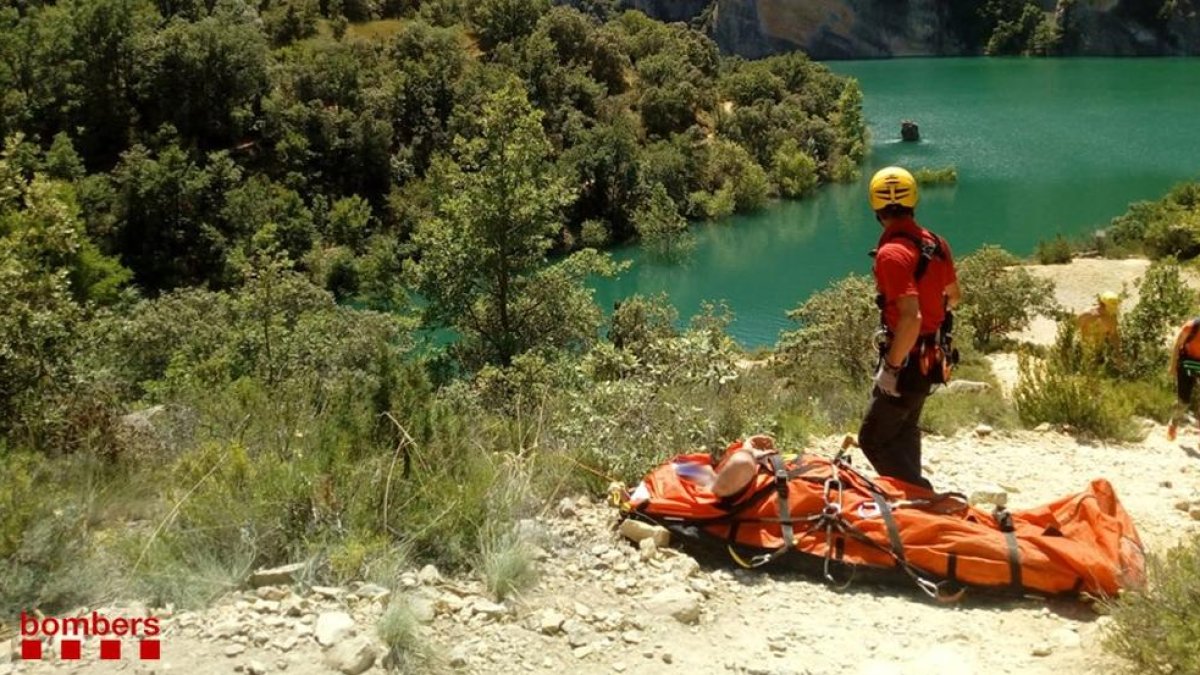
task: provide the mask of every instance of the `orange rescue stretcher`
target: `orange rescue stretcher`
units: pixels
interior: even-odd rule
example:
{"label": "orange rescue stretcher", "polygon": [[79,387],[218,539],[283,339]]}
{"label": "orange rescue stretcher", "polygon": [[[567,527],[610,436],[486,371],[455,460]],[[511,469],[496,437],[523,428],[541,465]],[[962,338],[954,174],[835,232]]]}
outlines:
{"label": "orange rescue stretcher", "polygon": [[[1134,526],[1108,481],[1096,478],[1086,489],[1035,508],[1010,512],[998,507],[994,512],[971,506],[961,493],[936,493],[886,476],[872,480],[855,470],[842,454],[831,460],[813,454],[786,457],[773,451],[759,458],[759,471],[743,491],[724,499],[687,477],[698,468],[712,465],[709,454],[683,454],[652,470],[638,487],[619,501],[624,517],[664,526],[682,547],[698,553],[722,550],[746,569],[778,564],[821,573],[827,580],[843,585],[855,578],[879,580],[909,578],[929,596],[946,602],[958,599],[967,588],[1012,595],[1066,595],[1115,596],[1120,589],[1142,587],[1145,577],[1144,550]],[[741,445],[736,441],[725,456]]]}

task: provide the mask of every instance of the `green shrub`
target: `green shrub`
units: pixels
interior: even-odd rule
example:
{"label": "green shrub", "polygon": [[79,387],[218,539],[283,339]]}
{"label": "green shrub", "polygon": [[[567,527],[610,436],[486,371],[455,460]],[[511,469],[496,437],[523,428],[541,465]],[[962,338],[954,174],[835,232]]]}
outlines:
{"label": "green shrub", "polygon": [[958,262],[959,281],[964,294],[959,317],[974,332],[974,345],[980,349],[992,348],[1005,334],[1025,328],[1038,313],[1055,314],[1057,310],[1052,282],[1035,276],[1019,265],[1019,261],[1011,254],[996,246],[986,245]]}
{"label": "green shrub", "polygon": [[1053,359],[1042,361],[1024,353],[1020,356],[1018,382],[1013,392],[1013,399],[1021,419],[1026,424],[1032,426],[1043,423],[1064,424],[1099,438],[1126,441],[1140,440],[1140,435],[1132,419],[1134,408],[1130,401],[1107,380],[1097,375],[1069,372]]}
{"label": "green shrub", "polygon": [[956,168],[952,166],[937,169],[924,167],[916,169],[913,173],[915,180],[921,185],[925,186],[952,185],[957,183],[957,172]]}
{"label": "green shrub", "polygon": [[922,412],[921,423],[922,429],[948,437],[960,429],[969,429],[983,423],[998,429],[1007,429],[1016,427],[1019,420],[1012,405],[1006,398],[988,363],[977,355],[964,356],[954,373],[954,379],[988,383],[991,387],[985,391],[964,393],[954,392],[938,393],[928,399]]}
{"label": "green shrub", "polygon": [[1107,603],[1114,621],[1104,638],[1105,648],[1130,661],[1142,672],[1173,673],[1200,673],[1200,652],[1195,648],[1200,642],[1200,537],[1193,536],[1190,541],[1169,550],[1162,556],[1150,556],[1148,562],[1148,586],[1143,590],[1123,593],[1118,600]]}
{"label": "green shrub", "polygon": [[1050,241],[1040,240],[1036,246],[1035,257],[1039,264],[1045,265],[1058,264],[1065,264],[1071,262],[1074,253],[1072,244],[1060,234]]}
{"label": "green shrub", "polygon": [[437,656],[430,642],[422,635],[419,621],[406,597],[400,597],[392,602],[377,623],[375,629],[377,634],[389,651],[384,660],[385,667],[402,673],[415,672],[436,672]]}
{"label": "green shrub", "polygon": [[1195,306],[1195,293],[1183,282],[1179,265],[1172,259],[1154,262],[1138,282],[1139,303],[1121,317],[1119,329],[1121,340],[1120,356],[1115,367],[1124,378],[1134,380],[1154,377],[1166,369],[1169,356],[1167,346],[1168,333],[1190,316]]}

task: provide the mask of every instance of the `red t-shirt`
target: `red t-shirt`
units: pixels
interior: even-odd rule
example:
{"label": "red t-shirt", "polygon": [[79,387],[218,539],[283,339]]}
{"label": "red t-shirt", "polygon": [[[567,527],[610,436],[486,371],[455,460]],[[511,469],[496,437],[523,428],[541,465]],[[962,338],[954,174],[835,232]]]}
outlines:
{"label": "red t-shirt", "polygon": [[936,238],[910,218],[893,225],[881,236],[874,261],[874,274],[878,290],[884,297],[884,320],[889,329],[895,330],[899,316],[896,300],[906,296],[918,296],[921,319],[920,333],[924,335],[936,332],[944,318],[944,291],[947,286],[958,281],[949,245],[943,240],[941,244],[942,257],[936,256],[929,263],[919,284],[914,278],[921,253],[915,243],[901,234],[909,234],[932,244]]}

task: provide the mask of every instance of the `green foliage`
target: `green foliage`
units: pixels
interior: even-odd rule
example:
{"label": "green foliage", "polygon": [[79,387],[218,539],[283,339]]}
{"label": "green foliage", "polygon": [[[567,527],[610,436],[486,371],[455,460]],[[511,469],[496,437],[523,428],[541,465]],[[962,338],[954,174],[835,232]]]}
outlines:
{"label": "green foliage", "polygon": [[988,245],[962,259],[958,264],[959,284],[965,290],[960,318],[973,331],[975,347],[982,349],[992,346],[1006,334],[1024,329],[1038,313],[1053,314],[1058,310],[1054,299],[1052,282],[1036,277],[1020,266],[1016,258],[999,247]]}
{"label": "green foliage", "polygon": [[1121,354],[1116,366],[1124,378],[1133,380],[1151,378],[1166,370],[1169,355],[1165,339],[1169,331],[1182,323],[1195,310],[1195,293],[1184,283],[1179,266],[1171,259],[1153,263],[1138,282],[1139,303],[1121,317],[1119,326]]}
{"label": "green foliage", "polygon": [[918,183],[925,186],[950,185],[957,183],[958,178],[956,168],[952,166],[948,166],[938,169],[924,167],[916,169],[912,174]]}
{"label": "green foliage", "polygon": [[1019,426],[1019,418],[1011,402],[1006,398],[989,362],[979,354],[964,345],[960,362],[954,369],[954,380],[980,382],[990,385],[986,390],[965,392],[938,389],[926,402],[922,412],[921,429],[948,437],[962,429],[971,429],[982,423],[997,429],[1007,429]]}
{"label": "green foliage", "polygon": [[779,195],[788,198],[797,198],[805,196],[815,189],[819,180],[816,160],[793,139],[787,139],[775,152],[771,167],[771,176]]}
{"label": "green foliage", "polygon": [[1200,671],[1200,656],[1194,647],[1200,640],[1200,606],[1197,602],[1197,591],[1200,587],[1200,538],[1193,536],[1161,555],[1150,555],[1148,562],[1148,585],[1143,589],[1123,593],[1119,598],[1106,603],[1114,621],[1103,637],[1105,648],[1130,661],[1137,668],[1147,672],[1170,672],[1187,673]]}
{"label": "green foliage", "polygon": [[456,328],[463,335],[462,354],[471,362],[509,364],[516,355],[540,345],[569,346],[595,332],[599,318],[581,281],[589,274],[606,272],[607,258],[586,250],[560,263],[546,266],[546,256],[561,225],[561,210],[571,199],[566,185],[545,161],[550,149],[539,123],[540,115],[532,110],[522,91],[509,87],[491,96],[480,121],[484,135],[459,145],[457,162],[443,161],[438,164],[437,217],[419,224],[413,236],[422,258],[411,267],[418,289],[429,302],[425,312],[431,322]]}
{"label": "green foliage", "polygon": [[816,293],[797,308],[788,313],[788,318],[799,325],[797,330],[783,333],[780,340],[780,358],[798,371],[818,380],[827,377],[859,384],[867,382],[874,373],[877,356],[872,340],[879,326],[879,312],[874,303],[875,287],[868,277],[851,275]]}
{"label": "green foliage", "polygon": [[1175,186],[1162,200],[1154,202],[1134,202],[1126,213],[1114,219],[1105,233],[1106,254],[1120,257],[1129,252],[1142,252],[1153,258],[1173,256],[1181,259],[1190,259],[1200,253],[1200,183],[1186,183]]}
{"label": "green foliage", "polygon": [[687,222],[679,213],[675,204],[661,184],[656,184],[651,190],[644,204],[634,213],[633,221],[643,243],[654,256],[667,261],[679,261],[685,258],[694,246],[694,241],[689,235]]}
{"label": "green foliage", "polygon": [[472,25],[478,34],[482,45],[487,49],[491,49],[502,43],[515,41],[532,33],[540,17],[550,9],[550,0],[479,0],[470,4],[470,15]]}
{"label": "green foliage", "polygon": [[1053,239],[1048,241],[1043,240],[1038,242],[1035,252],[1035,257],[1039,264],[1045,265],[1058,264],[1068,264],[1074,257],[1074,246],[1060,234]]}
{"label": "green foliage", "polygon": [[406,598],[402,597],[391,603],[376,624],[375,631],[388,650],[386,660],[389,665],[400,672],[430,672],[436,657],[431,646],[421,633],[419,620]]}
{"label": "green foliage", "polygon": [[1022,421],[1030,426],[1046,423],[1067,425],[1076,430],[1099,438],[1126,441],[1140,440],[1140,435],[1131,418],[1134,410],[1129,400],[1107,381],[1094,376],[1071,372],[1052,360],[1048,364],[1023,353],[1020,360],[1019,381],[1013,392],[1014,401]]}

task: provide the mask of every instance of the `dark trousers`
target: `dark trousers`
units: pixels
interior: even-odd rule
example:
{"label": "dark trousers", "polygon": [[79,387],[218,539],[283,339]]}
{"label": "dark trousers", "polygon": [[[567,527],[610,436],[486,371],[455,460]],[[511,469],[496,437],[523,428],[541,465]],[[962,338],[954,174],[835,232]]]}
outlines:
{"label": "dark trousers", "polygon": [[893,397],[873,388],[869,405],[858,434],[859,446],[878,473],[932,490],[932,484],[922,477],[921,454],[921,434],[918,426],[922,409],[932,387],[928,377],[921,374],[914,358],[899,375],[901,396]]}
{"label": "dark trousers", "polygon": [[1177,391],[1177,396],[1180,403],[1186,406],[1190,406],[1195,383],[1195,376],[1190,373],[1185,369],[1184,362],[1184,357],[1180,356],[1177,361],[1175,374]]}

